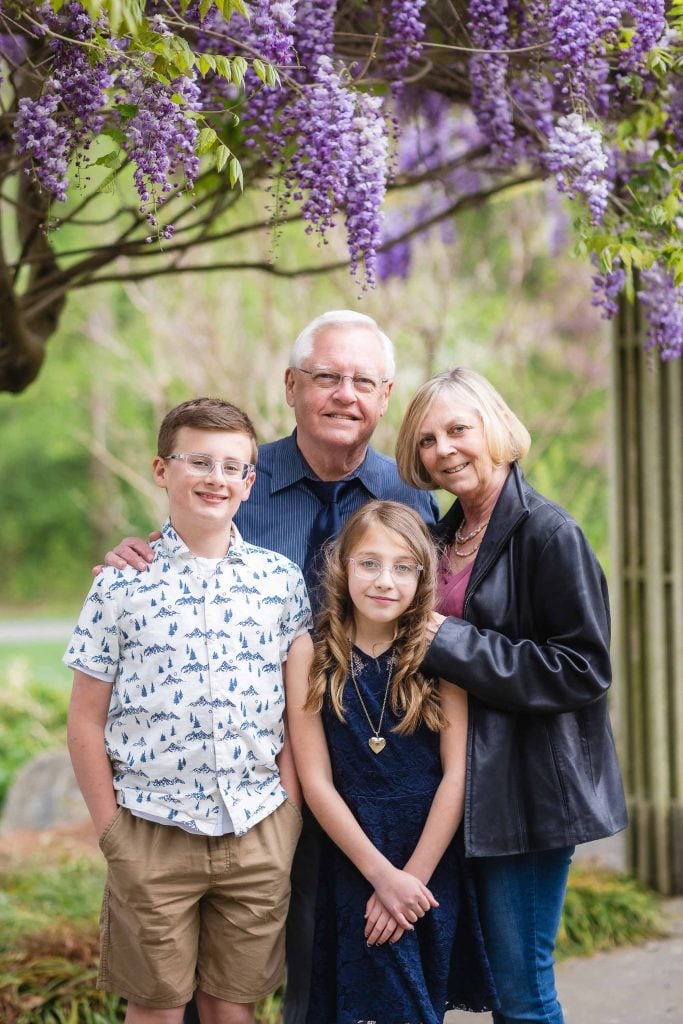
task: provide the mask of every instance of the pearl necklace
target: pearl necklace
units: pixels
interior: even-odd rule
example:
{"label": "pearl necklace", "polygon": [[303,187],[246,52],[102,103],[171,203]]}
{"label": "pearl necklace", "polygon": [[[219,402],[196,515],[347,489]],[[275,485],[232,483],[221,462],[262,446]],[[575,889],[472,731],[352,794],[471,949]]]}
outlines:
{"label": "pearl necklace", "polygon": [[485,529],[491,519],[489,518],[482,523],[479,527],[463,537],[461,532],[462,524],[456,532],[454,541],[451,547],[456,557],[461,558],[469,557],[477,552],[481,546],[483,539],[471,549],[466,551],[464,550],[459,551],[457,546],[465,544],[473,539]]}

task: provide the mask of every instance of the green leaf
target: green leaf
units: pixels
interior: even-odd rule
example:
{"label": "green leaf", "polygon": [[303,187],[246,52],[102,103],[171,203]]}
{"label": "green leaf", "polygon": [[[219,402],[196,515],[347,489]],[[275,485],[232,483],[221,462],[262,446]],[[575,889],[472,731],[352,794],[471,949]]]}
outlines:
{"label": "green leaf", "polygon": [[199,57],[198,65],[200,73],[204,76],[210,71],[216,71],[216,60],[213,55],[204,53],[202,53]]}
{"label": "green leaf", "polygon": [[126,141],[126,135],[121,129],[114,127],[104,127],[100,134],[111,138],[116,143],[120,145]]}
{"label": "green leaf", "polygon": [[243,172],[239,161],[233,156],[230,161],[229,166],[229,176],[232,188],[238,182],[243,191]]}
{"label": "green leaf", "polygon": [[252,63],[253,69],[259,79],[265,84],[267,80],[267,75],[266,68],[264,62],[257,58],[255,58]]}
{"label": "green leaf", "polygon": [[679,214],[681,207],[681,201],[678,195],[673,191],[671,191],[664,200],[663,205],[667,222],[672,222]]}
{"label": "green leaf", "polygon": [[233,81],[238,85],[242,85],[244,80],[244,76],[248,66],[247,61],[242,57],[238,55],[233,58],[232,63]]}
{"label": "green leaf", "polygon": [[113,150],[108,153],[100,157],[93,161],[93,165],[100,165],[109,167],[113,167],[117,166],[120,156],[120,150]]}
{"label": "green leaf", "polygon": [[227,81],[230,82],[233,80],[232,75],[232,68],[230,60],[226,57],[221,55],[215,55],[215,69],[217,73]]}
{"label": "green leaf", "polygon": [[135,116],[138,112],[138,106],[134,104],[129,104],[124,103],[117,105],[116,109],[123,120],[128,120]]}
{"label": "green leaf", "polygon": [[219,143],[216,158],[216,167],[219,173],[223,170],[227,161],[231,154],[229,148],[222,143]]}
{"label": "green leaf", "polygon": [[195,149],[197,154],[201,155],[209,151],[214,145],[218,138],[216,131],[212,128],[207,126],[200,131]]}
{"label": "green leaf", "polygon": [[657,203],[650,210],[650,219],[652,224],[657,225],[661,225],[667,221],[667,217],[665,209],[661,204]]}

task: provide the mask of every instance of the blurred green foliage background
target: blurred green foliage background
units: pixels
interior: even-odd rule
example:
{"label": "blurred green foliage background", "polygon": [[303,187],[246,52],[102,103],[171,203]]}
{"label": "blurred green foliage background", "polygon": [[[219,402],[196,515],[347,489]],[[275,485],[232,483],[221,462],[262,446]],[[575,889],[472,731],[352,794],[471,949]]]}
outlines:
{"label": "blurred green foliage background", "polygon": [[[414,388],[430,374],[463,362],[488,374],[530,429],[535,442],[524,466],[533,484],[568,508],[586,529],[603,563],[608,563],[606,515],[608,342],[605,325],[592,305],[588,268],[570,259],[560,240],[563,211],[546,207],[542,186],[534,185],[512,197],[460,216],[447,245],[437,231],[414,248],[410,278],[390,280],[364,296],[345,271],[318,277],[286,279],[250,272],[196,274],[100,287],[73,295],[38,381],[22,395],[0,394],[0,521],[0,610],[11,616],[27,611],[75,614],[89,584],[89,569],[122,535],[155,529],[164,514],[164,496],[151,485],[150,465],[158,422],[172,404],[198,394],[221,395],[247,408],[262,440],[270,440],[292,430],[292,416],[283,399],[282,379],[290,345],[302,326],[325,309],[355,307],[374,316],[398,346],[398,372],[389,410],[375,437],[377,447],[391,453],[403,409]],[[263,239],[264,253],[312,243],[283,231],[274,242]],[[240,256],[233,243],[229,256]]]}

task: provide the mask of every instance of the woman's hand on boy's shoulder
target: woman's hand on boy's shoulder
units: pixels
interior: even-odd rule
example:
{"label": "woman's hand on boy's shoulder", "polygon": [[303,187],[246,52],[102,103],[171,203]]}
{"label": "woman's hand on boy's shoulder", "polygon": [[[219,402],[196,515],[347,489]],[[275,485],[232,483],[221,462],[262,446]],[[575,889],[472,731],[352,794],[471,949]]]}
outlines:
{"label": "woman's hand on boy's shoulder", "polygon": [[[119,569],[131,567],[141,571],[145,570],[154,558],[154,552],[150,545],[140,538],[136,537],[126,537],[113,550],[106,553],[104,564]],[[98,564],[91,569],[93,576],[97,576],[102,572],[104,565]],[[160,531],[154,531],[149,534],[149,541],[155,541],[161,537]]]}

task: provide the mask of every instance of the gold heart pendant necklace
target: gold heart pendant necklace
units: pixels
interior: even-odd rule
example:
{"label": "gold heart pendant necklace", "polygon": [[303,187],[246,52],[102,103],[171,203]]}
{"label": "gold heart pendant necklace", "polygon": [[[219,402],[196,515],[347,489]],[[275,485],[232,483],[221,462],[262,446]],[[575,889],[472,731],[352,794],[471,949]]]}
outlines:
{"label": "gold heart pendant necklace", "polygon": [[368,744],[370,748],[375,755],[379,754],[386,747],[386,739],[380,734],[388,697],[390,685],[394,667],[394,659],[392,655],[389,663],[386,686],[379,721],[376,729],[371,719],[361,693],[356,679],[354,667],[354,653],[352,648],[350,660],[350,675],[360,703],[365,716],[369,724],[373,734],[368,740]]}

